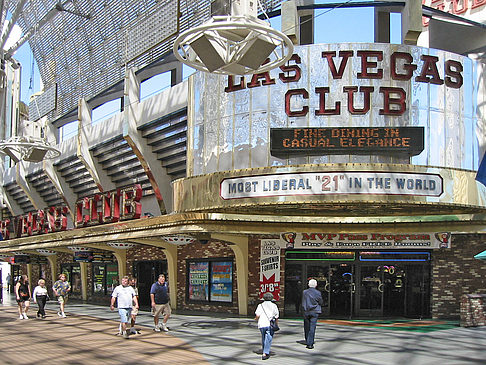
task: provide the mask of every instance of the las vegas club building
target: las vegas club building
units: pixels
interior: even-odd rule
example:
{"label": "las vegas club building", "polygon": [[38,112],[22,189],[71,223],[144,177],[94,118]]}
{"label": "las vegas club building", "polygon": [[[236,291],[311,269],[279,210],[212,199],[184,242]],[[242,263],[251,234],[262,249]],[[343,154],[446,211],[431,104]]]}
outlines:
{"label": "las vegas club building", "polygon": [[[468,45],[458,30],[436,15],[461,17],[474,25],[486,19],[486,2],[478,0],[460,3],[444,0],[441,7],[411,3],[375,7],[375,41],[371,43],[313,43],[314,9],[297,7],[300,27],[291,58],[283,65],[262,73],[229,76],[199,71],[184,79],[182,64],[172,55],[172,43],[179,32],[202,23],[211,15],[209,4],[179,0],[144,2],[125,0],[102,5],[95,1],[72,1],[54,16],[47,15],[56,1],[29,1],[16,21],[25,35],[34,28],[38,29],[28,38],[44,84],[43,92],[35,95],[25,109],[19,101],[19,66],[14,57],[5,57],[3,96],[3,139],[26,135],[42,136],[61,153],[57,156],[38,160],[35,149],[19,157],[14,150],[3,158],[1,189],[2,203],[0,255],[11,264],[13,277],[26,273],[33,282],[45,277],[48,288],[59,273],[66,273],[73,288],[72,298],[92,303],[106,303],[122,275],[137,277],[142,307],[149,307],[149,288],[160,272],[167,274],[172,308],[177,311],[212,312],[251,315],[264,292],[271,292],[285,317],[299,316],[301,295],[309,278],[315,278],[324,299],[322,318],[458,318],[463,294],[485,294],[486,265],[473,257],[486,249],[486,186],[475,178],[486,147],[484,58],[479,34]],[[141,99],[143,83],[158,75],[168,75],[170,87]],[[402,43],[390,44],[389,12],[401,14]],[[107,102],[119,101],[119,111],[95,124],[92,112]],[[281,1],[263,1],[269,13],[281,8]],[[16,1],[5,1],[6,11],[15,14]],[[71,137],[64,133],[68,126],[74,126]],[[440,40],[448,28],[448,43]]]}

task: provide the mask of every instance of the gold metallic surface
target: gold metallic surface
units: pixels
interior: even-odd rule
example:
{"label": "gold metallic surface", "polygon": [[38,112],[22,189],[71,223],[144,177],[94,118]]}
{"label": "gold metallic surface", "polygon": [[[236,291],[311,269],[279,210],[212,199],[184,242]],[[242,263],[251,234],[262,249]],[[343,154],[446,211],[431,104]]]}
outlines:
{"label": "gold metallic surface", "polygon": [[[385,216],[414,216],[486,213],[485,199],[485,188],[474,180],[476,172],[458,169],[450,169],[411,165],[387,164],[365,164],[351,163],[349,164],[324,164],[258,168],[221,172],[181,179],[174,181],[174,210],[179,213],[192,212],[217,212],[243,214],[277,214],[295,216],[360,217]],[[380,172],[406,172],[422,174],[439,174],[443,180],[443,194],[439,197],[412,195],[382,195],[364,194],[268,196],[225,200],[220,197],[220,185],[223,179],[274,174],[310,172],[334,172],[337,171],[351,172],[355,171]]]}
{"label": "gold metallic surface", "polygon": [[197,237],[202,234],[214,234],[245,235],[272,235],[291,230],[295,232],[325,231],[329,233],[368,232],[378,231],[385,232],[417,232],[442,231],[446,226],[448,231],[469,233],[486,232],[486,214],[470,215],[471,214],[455,215],[376,217],[315,217],[305,216],[224,214],[216,213],[185,213],[146,218],[97,226],[75,229],[48,234],[2,241],[0,245],[0,253],[6,253],[20,250],[63,247],[74,245],[89,245],[114,240],[136,242],[141,239],[156,239],[160,236],[172,234],[192,234]]}

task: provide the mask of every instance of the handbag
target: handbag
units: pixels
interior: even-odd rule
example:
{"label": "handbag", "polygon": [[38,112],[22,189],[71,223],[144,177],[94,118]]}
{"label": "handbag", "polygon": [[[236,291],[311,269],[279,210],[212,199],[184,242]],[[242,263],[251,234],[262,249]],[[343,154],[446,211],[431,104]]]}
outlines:
{"label": "handbag", "polygon": [[280,329],[280,328],[277,323],[277,321],[275,317],[269,318],[262,304],[262,308],[266,316],[269,320],[270,324],[270,330],[272,333],[273,336],[273,333],[279,331]]}

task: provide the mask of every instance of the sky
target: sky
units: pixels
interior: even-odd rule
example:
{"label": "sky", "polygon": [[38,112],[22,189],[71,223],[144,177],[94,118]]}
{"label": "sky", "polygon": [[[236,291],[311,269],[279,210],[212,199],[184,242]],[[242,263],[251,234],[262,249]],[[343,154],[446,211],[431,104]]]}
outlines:
{"label": "sky", "polygon": [[[369,42],[373,42],[373,11],[373,7],[367,8],[325,9],[315,11],[315,30],[314,43]],[[40,80],[40,73],[27,41],[17,52],[13,57],[22,64],[21,83],[21,100],[28,105],[30,96],[35,93],[42,90],[42,84]],[[170,86],[170,74],[166,73],[146,81],[142,86],[142,99],[157,93]],[[119,101],[114,101],[93,111],[93,122],[105,119],[119,110],[120,106]],[[391,43],[400,43],[400,14],[392,14]],[[271,27],[281,30],[280,16],[271,19]],[[185,79],[194,71],[186,66],[183,71]],[[337,2],[332,0],[315,1],[321,3]]]}

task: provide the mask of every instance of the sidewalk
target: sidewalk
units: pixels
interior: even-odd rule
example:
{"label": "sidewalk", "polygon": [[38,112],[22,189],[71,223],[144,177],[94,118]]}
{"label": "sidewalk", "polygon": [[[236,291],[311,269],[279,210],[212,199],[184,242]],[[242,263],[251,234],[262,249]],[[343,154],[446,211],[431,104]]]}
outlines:
{"label": "sidewalk", "polygon": [[44,320],[34,319],[35,311],[31,310],[29,320],[19,320],[14,305],[6,300],[0,311],[0,323],[6,336],[2,336],[0,355],[1,362],[7,364],[25,364],[43,361],[53,364],[67,363],[74,364],[84,364],[103,361],[104,365],[129,363],[144,364],[154,364],[160,360],[170,364],[289,364],[374,364],[407,365],[434,364],[447,365],[486,364],[486,327],[470,328],[457,327],[425,333],[418,332],[333,324],[329,322],[320,322],[317,327],[315,348],[309,351],[301,343],[303,322],[298,320],[280,320],[281,331],[274,336],[271,358],[263,363],[259,354],[261,349],[260,336],[254,320],[247,318],[216,317],[174,314],[169,321],[170,334],[152,332],[153,319],[149,312],[141,312],[136,320],[142,332],[126,340],[116,334],[118,326],[118,314],[105,307],[92,305],[68,303],[67,308],[68,317],[64,319],[58,317],[54,311],[57,307],[54,302],[48,302],[49,316]]}

